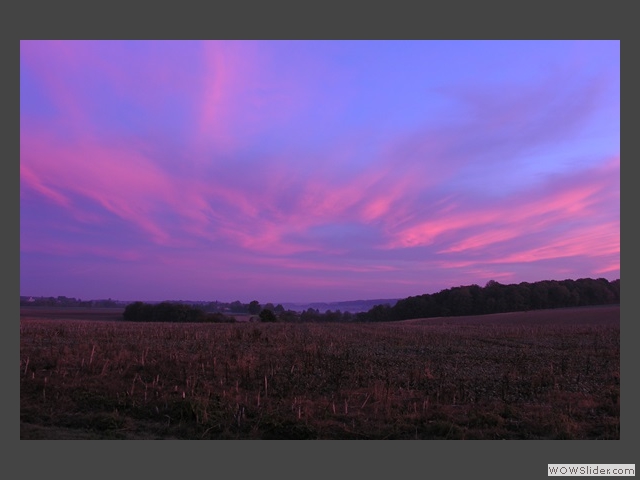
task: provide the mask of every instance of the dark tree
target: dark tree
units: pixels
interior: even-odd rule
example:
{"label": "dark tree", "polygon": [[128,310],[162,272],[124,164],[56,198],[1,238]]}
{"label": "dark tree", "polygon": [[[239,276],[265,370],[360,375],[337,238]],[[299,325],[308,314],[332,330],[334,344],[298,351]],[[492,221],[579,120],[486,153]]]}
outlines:
{"label": "dark tree", "polygon": [[127,305],[123,313],[123,317],[125,321],[141,321],[142,313],[145,303],[138,301]]}
{"label": "dark tree", "polygon": [[246,311],[246,306],[243,304],[238,300],[231,302],[232,303],[228,306],[232,312],[241,313]]}
{"label": "dark tree", "polygon": [[308,309],[300,313],[300,320],[303,322],[315,322],[319,320],[320,318],[320,314],[318,310],[312,308],[308,308]]}
{"label": "dark tree", "polygon": [[260,312],[259,316],[262,323],[263,322],[271,322],[269,323],[277,322],[277,318],[275,314],[274,314],[272,310],[264,309]]}
{"label": "dark tree", "polygon": [[249,306],[248,310],[250,314],[259,314],[261,310],[261,306],[259,302],[256,300],[254,300],[249,303]]}

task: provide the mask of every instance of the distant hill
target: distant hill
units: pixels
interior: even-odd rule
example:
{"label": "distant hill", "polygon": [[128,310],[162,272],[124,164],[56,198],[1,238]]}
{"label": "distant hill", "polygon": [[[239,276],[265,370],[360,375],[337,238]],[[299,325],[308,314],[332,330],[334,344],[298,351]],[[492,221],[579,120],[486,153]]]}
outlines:
{"label": "distant hill", "polygon": [[285,309],[300,312],[307,310],[310,308],[319,311],[319,313],[324,313],[328,310],[334,311],[339,310],[343,313],[345,312],[356,313],[365,312],[378,305],[387,305],[391,307],[395,305],[399,299],[372,299],[370,300],[358,300],[335,302],[292,303],[282,303],[282,305]]}

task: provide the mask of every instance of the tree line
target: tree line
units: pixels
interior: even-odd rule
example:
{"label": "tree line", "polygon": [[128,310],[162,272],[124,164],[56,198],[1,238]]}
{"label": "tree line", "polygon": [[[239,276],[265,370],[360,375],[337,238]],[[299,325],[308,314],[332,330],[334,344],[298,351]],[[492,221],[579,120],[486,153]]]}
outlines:
{"label": "tree line", "polygon": [[263,306],[256,300],[246,303],[237,300],[232,302],[222,302],[218,301],[208,302],[203,302],[200,306],[205,312],[222,313],[229,312],[229,313],[258,315],[265,309],[275,312],[277,314],[284,312],[285,310],[281,304],[275,305],[272,303],[268,303]]}
{"label": "tree line", "polygon": [[121,306],[117,301],[111,299],[93,300],[84,301],[73,297],[59,296],[55,297],[51,296],[47,297],[38,297],[20,296],[20,306],[31,306],[54,307],[72,307],[95,308],[117,308]]}
{"label": "tree line", "polygon": [[476,315],[545,309],[614,304],[620,304],[620,279],[609,281],[603,278],[594,279],[583,278],[576,280],[564,280],[560,281],[550,280],[531,283],[525,282],[507,285],[491,280],[483,288],[475,284],[450,288],[436,293],[409,297],[398,301],[394,306],[378,305],[367,311],[357,315],[357,321],[391,321],[420,318]]}
{"label": "tree line", "polygon": [[[548,280],[531,283],[503,284],[491,279],[483,288],[476,284],[448,288],[435,293],[408,297],[400,300],[394,305],[377,305],[365,312],[355,313],[328,310],[323,313],[313,307],[298,313],[270,303],[263,305],[254,300],[248,304],[232,303],[236,313],[246,312],[257,316],[260,322],[271,322],[304,323],[308,322],[337,323],[394,321],[419,318],[478,315],[544,309],[615,304],[620,304],[620,279],[614,280],[582,278],[577,280]],[[212,310],[219,310],[220,304],[216,302],[218,308],[211,308],[211,303],[198,307],[184,303],[164,302],[157,304],[135,302],[126,306],[122,317],[127,321],[164,322],[236,322],[236,317]]]}
{"label": "tree line", "polygon": [[124,321],[141,322],[166,322],[189,323],[200,323],[204,322],[215,323],[232,323],[236,321],[235,317],[225,315],[221,313],[207,313],[203,310],[186,304],[169,302],[163,302],[156,304],[150,304],[139,301],[128,304],[125,308],[123,314]]}
{"label": "tree line", "polygon": [[[123,317],[124,321],[141,322],[165,322],[188,323],[234,323],[238,320],[232,315],[226,315],[220,312],[206,312],[204,309],[180,302],[164,302],[153,304],[137,301],[127,305],[124,310]],[[265,308],[261,308],[258,302],[254,301],[258,308],[256,311],[254,302],[251,302],[252,307],[249,311],[252,313],[257,313],[258,317],[261,322],[276,322],[280,320],[271,304],[267,304]]]}

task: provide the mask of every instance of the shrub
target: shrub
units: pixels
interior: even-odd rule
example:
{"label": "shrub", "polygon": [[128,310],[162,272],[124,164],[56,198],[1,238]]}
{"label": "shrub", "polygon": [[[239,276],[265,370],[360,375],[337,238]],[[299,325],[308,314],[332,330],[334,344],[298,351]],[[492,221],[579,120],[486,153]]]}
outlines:
{"label": "shrub", "polygon": [[267,309],[263,309],[260,313],[259,315],[261,323],[262,322],[276,322],[277,318],[273,312],[273,311]]}

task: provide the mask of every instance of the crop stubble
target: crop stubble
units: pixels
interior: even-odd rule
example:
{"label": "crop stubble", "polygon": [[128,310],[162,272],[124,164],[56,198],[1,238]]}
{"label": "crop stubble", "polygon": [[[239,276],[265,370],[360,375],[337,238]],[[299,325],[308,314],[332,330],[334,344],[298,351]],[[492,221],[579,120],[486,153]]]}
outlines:
{"label": "crop stubble", "polygon": [[619,306],[573,309],[563,309],[477,317],[423,319],[377,324],[158,324],[21,317],[20,332],[21,438],[339,439],[620,439],[620,349]]}

